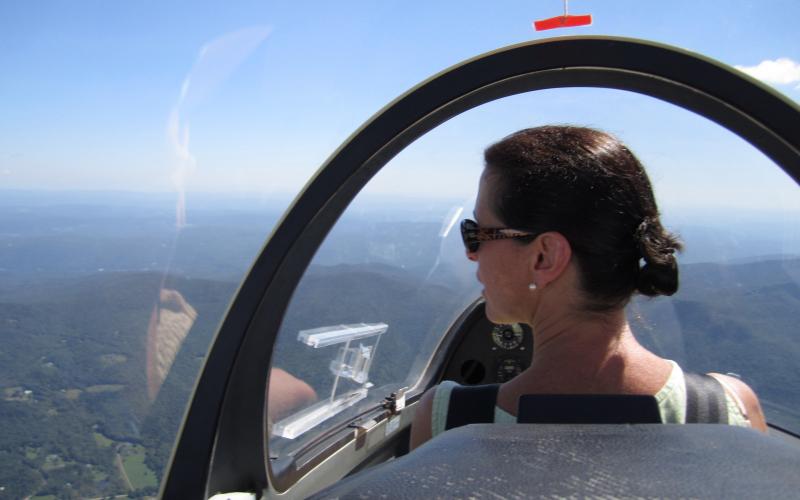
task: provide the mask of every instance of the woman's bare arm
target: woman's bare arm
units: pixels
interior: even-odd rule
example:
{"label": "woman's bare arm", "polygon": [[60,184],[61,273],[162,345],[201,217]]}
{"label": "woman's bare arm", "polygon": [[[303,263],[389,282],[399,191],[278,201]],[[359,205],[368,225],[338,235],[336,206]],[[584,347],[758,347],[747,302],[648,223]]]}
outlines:
{"label": "woman's bare arm", "polygon": [[756,394],[746,383],[735,377],[717,373],[708,373],[721,382],[725,388],[727,392],[734,391],[734,395],[743,405],[745,414],[753,428],[762,432],[766,433],[768,430],[765,417]]}

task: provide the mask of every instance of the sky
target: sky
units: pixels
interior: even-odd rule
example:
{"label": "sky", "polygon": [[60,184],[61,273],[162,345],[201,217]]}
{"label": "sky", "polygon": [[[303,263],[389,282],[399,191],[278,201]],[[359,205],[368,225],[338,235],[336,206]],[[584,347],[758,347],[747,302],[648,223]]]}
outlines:
{"label": "sky", "polygon": [[[571,0],[570,13],[594,15],[591,27],[536,33],[530,22],[562,13],[561,0],[505,1],[361,1],[337,2],[207,2],[7,1],[0,4],[0,189],[53,190],[112,190],[190,193],[252,193],[266,197],[296,193],[319,166],[356,129],[391,100],[428,77],[467,58],[511,44],[553,36],[600,34],[644,38],[696,51],[752,74],[796,102],[800,100],[800,35],[796,25],[800,3],[793,1],[711,1]],[[484,146],[522,127],[554,122],[592,125],[619,135],[645,161],[660,197],[680,206],[710,201],[747,206],[797,206],[797,186],[752,147],[710,122],[660,101],[625,92],[594,89],[558,89],[526,94],[483,105],[444,124],[405,149],[366,188],[371,194],[468,197],[474,192]]]}

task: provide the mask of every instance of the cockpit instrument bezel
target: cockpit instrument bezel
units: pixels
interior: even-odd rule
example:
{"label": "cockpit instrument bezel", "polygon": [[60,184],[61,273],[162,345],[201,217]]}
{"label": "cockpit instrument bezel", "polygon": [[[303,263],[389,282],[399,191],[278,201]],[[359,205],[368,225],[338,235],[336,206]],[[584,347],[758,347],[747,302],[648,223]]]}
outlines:
{"label": "cockpit instrument bezel", "polygon": [[525,332],[520,324],[512,324],[508,325],[495,325],[493,328],[491,333],[493,342],[498,347],[505,350],[513,350],[520,347],[524,339]]}

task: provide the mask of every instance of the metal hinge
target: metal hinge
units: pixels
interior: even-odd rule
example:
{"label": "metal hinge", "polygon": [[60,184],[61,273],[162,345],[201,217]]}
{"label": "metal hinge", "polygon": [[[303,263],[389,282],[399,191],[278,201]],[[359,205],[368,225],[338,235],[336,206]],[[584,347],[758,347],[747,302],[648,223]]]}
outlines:
{"label": "metal hinge", "polygon": [[406,387],[392,393],[384,399],[383,408],[387,410],[390,416],[399,415],[405,407],[406,401],[405,395],[408,388]]}

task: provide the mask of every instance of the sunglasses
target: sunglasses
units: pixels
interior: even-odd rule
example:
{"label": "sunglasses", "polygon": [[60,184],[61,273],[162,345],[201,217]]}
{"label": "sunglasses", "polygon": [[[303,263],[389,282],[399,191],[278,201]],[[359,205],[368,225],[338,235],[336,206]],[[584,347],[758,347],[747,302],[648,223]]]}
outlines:
{"label": "sunglasses", "polygon": [[467,219],[463,219],[460,226],[463,243],[467,251],[471,253],[477,252],[481,242],[505,239],[517,239],[535,236],[533,233],[507,228],[481,228],[475,220]]}

